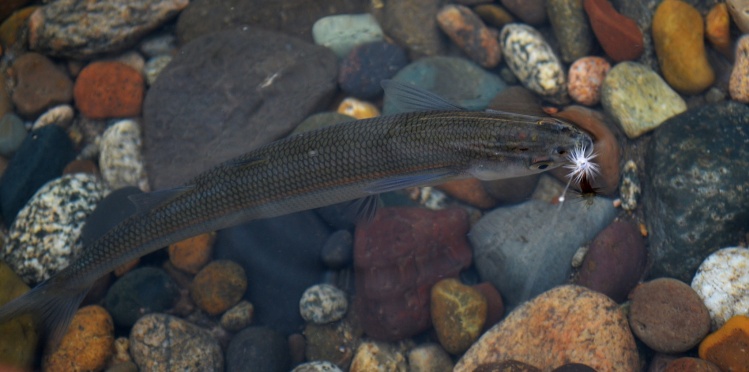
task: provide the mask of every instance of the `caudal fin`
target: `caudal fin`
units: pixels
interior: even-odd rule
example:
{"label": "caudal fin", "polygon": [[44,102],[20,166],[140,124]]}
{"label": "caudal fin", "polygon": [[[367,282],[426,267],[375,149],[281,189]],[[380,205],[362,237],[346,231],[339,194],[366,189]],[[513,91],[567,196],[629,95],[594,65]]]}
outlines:
{"label": "caudal fin", "polygon": [[37,326],[47,340],[47,351],[55,350],[65,333],[75,312],[86,294],[89,288],[74,290],[62,287],[58,283],[54,277],[41,283],[21,296],[0,307],[0,323],[4,323],[18,316],[25,314],[31,314]]}

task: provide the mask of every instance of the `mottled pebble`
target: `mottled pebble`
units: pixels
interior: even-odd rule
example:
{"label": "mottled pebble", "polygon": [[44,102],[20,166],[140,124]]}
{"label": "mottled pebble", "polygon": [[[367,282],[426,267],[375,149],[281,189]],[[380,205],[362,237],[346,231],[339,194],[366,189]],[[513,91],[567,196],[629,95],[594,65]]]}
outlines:
{"label": "mottled pebble", "polygon": [[584,0],[584,7],[589,17],[592,28],[597,39],[608,56],[617,62],[637,59],[641,56],[644,50],[643,34],[634,20],[617,12],[608,0]]}
{"label": "mottled pebble", "polygon": [[599,57],[585,57],[577,60],[570,66],[568,77],[568,90],[572,99],[587,106],[593,106],[599,103],[601,94],[600,90],[606,75],[612,66],[604,59]]}
{"label": "mottled pebble", "polygon": [[66,333],[55,352],[45,357],[43,362],[44,370],[52,372],[61,371],[93,371],[103,369],[113,352],[114,338],[114,325],[111,317],[103,307],[96,305],[80,308],[73,317]]}
{"label": "mottled pebble", "polygon": [[745,35],[738,40],[735,55],[736,57],[733,69],[731,73],[729,84],[729,91],[732,99],[744,103],[749,103],[749,35]]}
{"label": "mottled pebble", "polygon": [[747,371],[749,364],[749,353],[747,353],[747,345],[749,345],[749,317],[745,315],[736,315],[731,318],[715,332],[711,334],[703,340],[699,347],[699,354],[700,358],[710,361],[720,368],[721,371]]}
{"label": "mottled pebble", "polygon": [[[482,110],[486,108],[491,100],[500,92],[506,88],[505,83],[495,74],[490,73],[464,58],[438,56],[423,58],[411,63],[396,74],[393,80],[407,84],[411,84],[423,89],[433,92],[449,101],[471,110]],[[386,93],[382,109],[385,114],[391,114],[405,111],[399,108],[397,100]]]}
{"label": "mottled pebble", "polygon": [[151,1],[150,0],[129,2],[124,10],[117,0],[98,1],[93,3],[77,0],[62,0],[42,6],[29,17],[29,44],[31,49],[50,55],[82,59],[90,58],[98,54],[116,52],[134,45],[144,35],[168,20],[189,4],[188,0]]}
{"label": "mottled pebble", "polygon": [[363,341],[357,349],[349,371],[352,372],[386,371],[403,371],[407,370],[407,361],[405,356],[402,351],[395,346],[387,343],[375,341]]}
{"label": "mottled pebble", "polygon": [[470,178],[462,180],[455,180],[447,182],[438,186],[438,188],[454,198],[481,209],[490,209],[497,203],[495,199],[488,194],[482,185],[482,181],[474,178]]}
{"label": "mottled pebble", "polygon": [[73,84],[69,77],[48,58],[38,53],[24,53],[13,62],[13,69],[17,83],[12,95],[13,102],[19,114],[26,117],[35,117],[43,112],[47,108],[59,104],[70,102],[73,97]]}
{"label": "mottled pebble", "polygon": [[387,42],[372,42],[355,47],[346,57],[342,59],[339,67],[338,82],[341,89],[344,93],[361,99],[373,99],[382,93],[381,81],[392,78],[401,68],[407,65],[408,61],[405,50],[398,46]]}
{"label": "mottled pebble", "polygon": [[629,320],[632,331],[638,338],[655,351],[674,354],[687,351],[694,347],[706,336],[710,329],[710,317],[707,309],[698,295],[686,284],[673,278],[660,278],[638,285],[630,294],[630,303]]}
{"label": "mottled pebble", "polygon": [[138,48],[143,54],[151,59],[158,56],[173,55],[177,50],[177,40],[175,34],[168,32],[157,33],[158,32],[145,37],[139,44]]}
{"label": "mottled pebble", "polygon": [[487,313],[487,302],[483,295],[477,290],[461,283],[455,279],[445,279],[438,282],[432,287],[430,305],[433,325],[441,345],[451,354],[459,355],[470,347],[482,332]]}
{"label": "mottled pebble", "polygon": [[353,257],[353,235],[347,230],[338,230],[329,236],[324,245],[321,252],[321,257],[324,264],[331,269],[340,269],[348,266],[352,263]]}
{"label": "mottled pebble", "polygon": [[291,372],[344,372],[339,367],[332,363],[327,361],[313,361],[301,364],[295,367]]}
{"label": "mottled pebble", "polygon": [[137,321],[130,332],[131,355],[141,371],[157,371],[162,372],[180,370],[195,370],[222,371],[224,367],[224,358],[222,350],[217,341],[212,338],[208,331],[175,317],[164,314],[148,314]]}
{"label": "mottled pebble", "polygon": [[154,84],[159,75],[168,64],[172,61],[173,57],[169,55],[160,55],[149,59],[146,63],[143,71],[147,84],[150,86]]}
{"label": "mottled pebble", "polygon": [[107,191],[105,186],[92,174],[78,173],[64,176],[48,183],[40,189],[20,212],[9,230],[7,243],[3,248],[6,262],[28,283],[38,283],[67,266],[82,249],[81,230],[86,218],[94,209],[99,201],[104,198]]}
{"label": "mottled pebble", "polygon": [[559,44],[561,59],[565,62],[569,63],[585,56],[591,52],[593,45],[593,35],[588,20],[587,16],[583,8],[583,2],[579,0],[550,0],[546,2],[547,13],[551,24]]}
{"label": "mottled pebble", "polygon": [[244,270],[240,265],[228,260],[216,260],[203,268],[195,277],[190,287],[190,293],[192,298],[199,307],[210,315],[218,315],[238,303],[244,294],[247,287],[247,281]]}
{"label": "mottled pebble", "polygon": [[290,366],[290,353],[288,343],[286,337],[274,330],[266,327],[260,327],[254,326],[245,329],[233,337],[226,351],[226,372],[242,371],[246,371],[248,366],[252,366],[253,369],[259,371],[288,371]]}
{"label": "mottled pebble", "polygon": [[252,304],[243,300],[225,312],[220,319],[220,325],[229,332],[237,332],[245,328],[251,324],[253,320],[254,308]]}
{"label": "mottled pebble", "polygon": [[318,284],[307,289],[303,294],[299,302],[300,312],[302,316],[306,321],[318,324],[330,323],[342,319],[348,309],[348,301],[346,297],[346,293],[332,285],[326,284]]}
{"label": "mottled pebble", "polygon": [[728,7],[733,20],[737,26],[743,34],[749,33],[749,13],[746,12],[749,8],[749,3],[745,0],[727,0],[726,3]]}
{"label": "mottled pebble", "polygon": [[[31,314],[27,314],[0,324],[0,331],[3,335],[0,338],[0,359],[3,365],[16,367],[23,371],[27,371],[32,370],[36,359],[36,349],[38,344],[39,336],[38,332]],[[0,306],[4,305],[8,302],[20,296],[30,289],[23,281],[4,261],[0,260]]]}
{"label": "mottled pebble", "polygon": [[[473,225],[468,236],[472,244],[475,265],[482,278],[492,283],[502,295],[506,306],[511,308],[536,295],[566,282],[571,274],[571,259],[579,247],[592,239],[614,219],[616,211],[607,198],[595,198],[586,203],[568,202],[561,208],[541,200],[531,200],[524,203],[508,207],[498,208],[484,215],[478,222]],[[538,221],[554,215],[553,230],[564,231],[564,234],[538,234]],[[506,222],[513,221],[512,225]]]}
{"label": "mottled pebble", "polygon": [[35,130],[47,125],[57,125],[64,128],[68,128],[75,115],[73,108],[69,105],[65,104],[63,105],[59,105],[51,108],[37,118],[31,129]]}
{"label": "mottled pebble", "polygon": [[706,22],[705,29],[706,37],[715,49],[722,53],[725,57],[730,58],[732,54],[730,28],[731,25],[729,12],[726,3],[718,3],[713,6],[706,17]]}
{"label": "mottled pebble", "polygon": [[607,297],[596,292],[577,286],[565,285],[553,289],[526,303],[511,313],[500,323],[488,331],[464,354],[455,367],[454,372],[463,372],[472,371],[481,364],[515,359],[520,360],[545,370],[550,370],[555,367],[573,360],[579,363],[583,363],[599,371],[637,371],[640,365],[637,348],[624,315],[615,303]]}
{"label": "mottled pebble", "polygon": [[338,113],[350,116],[359,119],[365,119],[379,116],[380,112],[374,104],[354,98],[348,98],[344,99],[337,108]]}
{"label": "mottled pebble", "polygon": [[145,171],[141,151],[142,146],[140,125],[137,121],[128,119],[119,121],[109,126],[101,136],[99,161],[102,177],[111,189],[117,189],[128,186],[135,186],[144,191],[149,191],[148,181]]}
{"label": "mottled pebble", "polygon": [[437,14],[437,20],[440,27],[452,40],[464,52],[476,63],[486,68],[492,68],[499,64],[502,55],[497,38],[497,31],[486,27],[479,17],[469,8],[461,5],[454,5],[450,4],[443,7]]}
{"label": "mottled pebble", "polygon": [[600,292],[612,298],[615,302],[620,303],[626,300],[628,294],[635,286],[641,278],[645,269],[647,254],[645,244],[639,231],[632,223],[621,221],[615,221],[597,235],[591,243],[578,274],[575,283]]}
{"label": "mottled pebble", "polygon": [[192,237],[169,245],[168,251],[170,262],[177,268],[191,274],[196,274],[206,265],[210,262],[212,256],[213,246],[215,239],[215,232],[209,232]]}
{"label": "mottled pebble", "polygon": [[691,286],[707,306],[711,319],[713,331],[720,328],[727,320],[735,315],[744,314],[749,307],[749,263],[749,250],[741,247],[731,247],[718,250],[706,258],[699,267],[692,281]]}
{"label": "mottled pebble", "polygon": [[174,306],[180,295],[177,285],[164,270],[152,267],[142,267],[124,275],[111,286],[104,300],[104,305],[111,314],[116,324],[123,327],[130,327],[145,314],[166,312]]}
{"label": "mottled pebble", "polygon": [[354,311],[350,311],[342,321],[322,325],[311,323],[306,323],[303,334],[306,341],[305,350],[305,356],[307,360],[325,360],[330,361],[344,369],[348,369],[357,347],[361,341],[363,335],[363,331]]}
{"label": "mottled pebble", "polygon": [[21,145],[26,137],[27,132],[22,120],[19,117],[12,113],[7,113],[0,118],[0,155],[10,158]]}
{"label": "mottled pebble", "polygon": [[[1,24],[0,25],[0,44],[6,48],[12,48],[23,32],[25,32],[27,27],[26,25],[28,17],[38,8],[38,6],[32,5],[17,10],[10,14],[13,10],[12,7],[4,8],[1,12],[8,12],[4,15],[0,15]],[[16,3],[16,5],[30,2],[27,0],[12,0],[3,2],[3,5],[10,3]],[[0,49],[0,54],[3,52]]]}
{"label": "mottled pebble", "polygon": [[524,22],[533,25],[538,25],[546,22],[547,14],[543,0],[501,0],[501,4]]}
{"label": "mottled pebble", "polygon": [[652,31],[654,44],[662,74],[667,82],[676,90],[685,94],[697,94],[709,87],[715,81],[715,74],[707,59],[704,43],[704,21],[698,10],[687,3],[680,0],[666,0],[659,5],[653,17]]}
{"label": "mottled pebble", "polygon": [[450,356],[440,345],[432,343],[424,343],[426,344],[421,344],[409,350],[407,356],[409,371],[414,372],[451,372],[454,366],[454,364]]}
{"label": "mottled pebble", "polygon": [[632,160],[628,160],[625,164],[622,171],[622,179],[620,187],[621,208],[629,212],[634,211],[638,205],[638,200],[642,191],[640,181],[638,175],[638,169],[636,163]]}
{"label": "mottled pebble", "polygon": [[708,361],[702,359],[691,357],[681,357],[668,363],[663,372],[721,372],[720,368]]}
{"label": "mottled pebble", "polygon": [[659,75],[644,65],[632,62],[622,62],[613,67],[606,76],[603,83],[601,100],[604,108],[615,120],[630,139],[636,138],[649,131],[654,129],[669,118],[687,110],[686,103],[677,93],[673,91]]}
{"label": "mottled pebble", "polygon": [[[604,195],[612,195],[616,190],[620,180],[620,171],[619,166],[621,154],[621,149],[617,138],[609,128],[606,117],[599,112],[585,107],[573,105],[552,116],[559,117],[575,124],[592,135],[594,139],[593,150],[598,156],[592,161],[599,165],[600,174],[589,181],[597,193]],[[551,172],[566,183],[570,170],[563,168]],[[571,185],[576,188],[580,185]]]}
{"label": "mottled pebble", "polygon": [[312,29],[313,38],[316,44],[330,48],[339,58],[343,58],[355,47],[362,44],[378,41],[382,41],[384,37],[383,32],[375,18],[370,14],[366,13],[364,14],[349,14],[333,15],[322,18],[315,22]]}
{"label": "mottled pebble", "polygon": [[513,23],[505,26],[502,30],[500,36],[502,51],[507,64],[525,87],[554,103],[563,103],[567,100],[566,81],[564,68],[552,49],[539,32],[527,25]]}
{"label": "mottled pebble", "polygon": [[78,76],[75,83],[74,92],[76,106],[85,117],[92,119],[103,119],[121,117],[137,116],[141,114],[145,87],[142,75],[136,70],[120,62],[110,61],[94,62],[86,66]]}

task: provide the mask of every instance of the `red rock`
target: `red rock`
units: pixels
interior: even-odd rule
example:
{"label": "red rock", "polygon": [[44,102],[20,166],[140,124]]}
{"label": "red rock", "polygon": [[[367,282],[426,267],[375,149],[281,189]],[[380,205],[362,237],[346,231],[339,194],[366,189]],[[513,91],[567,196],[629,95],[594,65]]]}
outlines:
{"label": "red rock", "polygon": [[646,262],[646,251],[644,243],[638,229],[632,224],[622,221],[615,221],[595,237],[583,262],[576,283],[607,295],[615,301],[620,303],[626,300],[628,294],[637,284],[644,271]]}
{"label": "red rock", "polygon": [[589,17],[592,28],[597,39],[608,56],[617,62],[629,60],[634,60],[640,57],[644,50],[643,34],[635,22],[635,21],[617,12],[611,4],[606,0],[584,0],[584,7]]}
{"label": "red rock", "polygon": [[461,209],[451,209],[436,211],[419,208],[404,208],[381,208],[371,223],[358,226],[355,234],[354,255],[357,298],[354,303],[354,309],[357,313],[367,334],[376,339],[393,341],[412,336],[429,328],[431,324],[430,307],[430,290],[435,283],[444,278],[456,277],[460,271],[471,263],[471,250],[466,238],[469,226],[467,213]]}
{"label": "red rock", "polygon": [[450,181],[439,186],[438,189],[459,200],[481,209],[490,209],[496,205],[496,201],[484,189],[480,180],[472,178]]}
{"label": "red rock", "polygon": [[497,31],[486,27],[479,17],[468,8],[464,6],[451,4],[443,7],[437,15],[437,20],[440,27],[472,60],[484,67],[488,68],[492,68],[498,65],[502,57]]}
{"label": "red rock", "polygon": [[13,68],[16,76],[17,84],[11,96],[19,114],[28,117],[35,117],[40,114],[47,108],[58,104],[70,102],[73,91],[73,85],[69,77],[48,58],[38,53],[25,53],[14,61]]}
{"label": "red rock", "polygon": [[484,296],[487,301],[487,317],[484,326],[484,330],[487,330],[500,321],[504,315],[505,311],[504,305],[500,294],[492,284],[488,282],[484,282],[473,286],[473,288],[479,291]]}
{"label": "red rock", "polygon": [[76,106],[85,117],[92,119],[102,119],[118,117],[127,117],[140,115],[143,101],[145,84],[143,78],[139,72],[123,63],[111,61],[93,62],[83,69],[76,80],[74,91]]}
{"label": "red rock", "polygon": [[690,357],[683,357],[675,360],[669,363],[663,372],[721,372],[720,368],[719,368],[714,364],[708,361],[702,359]]}

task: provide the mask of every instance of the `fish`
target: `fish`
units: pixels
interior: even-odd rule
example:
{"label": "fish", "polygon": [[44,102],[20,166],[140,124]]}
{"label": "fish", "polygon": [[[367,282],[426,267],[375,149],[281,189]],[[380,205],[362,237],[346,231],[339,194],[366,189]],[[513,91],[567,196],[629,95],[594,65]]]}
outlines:
{"label": "fish", "polygon": [[410,187],[434,185],[451,180],[473,177],[483,180],[491,180],[525,176],[553,169],[569,162],[568,157],[575,149],[592,147],[593,142],[589,134],[558,118],[493,111],[470,111],[430,92],[402,83],[387,81],[382,83],[386,93],[405,112],[349,122],[297,134],[272,142],[206,171],[180,187],[132,196],[137,211],[80,252],[71,264],[24,294],[0,308],[0,323],[29,312],[44,332],[52,349],[59,343],[81,301],[96,280],[122,264],[178,241],[203,233],[230,227],[256,219],[272,217],[349,201],[361,219],[371,218],[376,210],[378,194]]}

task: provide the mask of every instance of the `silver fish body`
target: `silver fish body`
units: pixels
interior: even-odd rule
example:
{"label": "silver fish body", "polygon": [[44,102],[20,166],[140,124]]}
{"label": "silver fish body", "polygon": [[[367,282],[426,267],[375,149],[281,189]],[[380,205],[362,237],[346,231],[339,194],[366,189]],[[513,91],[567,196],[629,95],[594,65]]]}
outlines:
{"label": "silver fish body", "polygon": [[412,186],[431,185],[454,179],[473,177],[484,179],[498,179],[534,174],[566,164],[566,155],[576,148],[591,148],[591,137],[572,125],[557,119],[496,112],[432,111],[398,114],[350,122],[291,136],[264,146],[203,173],[181,188],[147,194],[134,202],[140,205],[139,212],[119,224],[90,246],[68,267],[22,296],[0,308],[0,322],[26,312],[36,314],[54,342],[59,340],[82,298],[96,279],[124,263],[172,243],[202,233],[228,227],[255,219],[271,217],[333,204]]}

